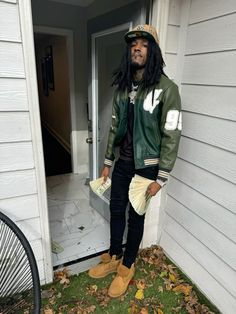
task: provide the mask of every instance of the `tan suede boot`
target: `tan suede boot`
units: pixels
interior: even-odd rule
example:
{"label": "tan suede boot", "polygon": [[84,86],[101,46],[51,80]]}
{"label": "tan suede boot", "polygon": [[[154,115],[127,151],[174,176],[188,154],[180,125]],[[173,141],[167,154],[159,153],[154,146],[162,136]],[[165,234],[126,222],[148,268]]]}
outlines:
{"label": "tan suede boot", "polygon": [[117,274],[110,286],[108,291],[108,295],[113,298],[121,296],[127,290],[129,282],[133,278],[135,271],[134,264],[132,264],[131,268],[128,268],[122,264],[120,264],[117,269]]}
{"label": "tan suede boot", "polygon": [[116,255],[114,255],[111,257],[109,253],[105,253],[101,255],[101,263],[91,268],[88,273],[90,277],[95,278],[102,278],[108,275],[109,274],[117,271],[117,268],[120,263],[121,259],[116,259]]}

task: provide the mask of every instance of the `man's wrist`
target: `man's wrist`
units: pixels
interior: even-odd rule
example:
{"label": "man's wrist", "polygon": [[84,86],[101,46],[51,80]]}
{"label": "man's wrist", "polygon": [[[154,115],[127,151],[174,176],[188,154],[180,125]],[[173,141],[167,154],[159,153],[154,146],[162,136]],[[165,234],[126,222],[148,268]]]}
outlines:
{"label": "man's wrist", "polygon": [[112,167],[113,161],[107,158],[105,158],[104,162],[104,166],[108,167]]}
{"label": "man's wrist", "polygon": [[167,182],[165,181],[163,181],[159,179],[157,179],[156,182],[157,183],[161,186],[161,188],[165,186]]}

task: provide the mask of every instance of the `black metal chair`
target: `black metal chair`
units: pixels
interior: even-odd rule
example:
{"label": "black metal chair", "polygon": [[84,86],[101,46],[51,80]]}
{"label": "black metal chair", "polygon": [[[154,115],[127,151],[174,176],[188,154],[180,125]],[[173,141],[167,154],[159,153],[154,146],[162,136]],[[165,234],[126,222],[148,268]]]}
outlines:
{"label": "black metal chair", "polygon": [[38,270],[34,254],[28,241],[22,232],[18,227],[11,219],[1,212],[0,213],[0,314],[22,313],[26,310],[29,310],[26,312],[36,314],[40,313],[41,302],[40,283]]}

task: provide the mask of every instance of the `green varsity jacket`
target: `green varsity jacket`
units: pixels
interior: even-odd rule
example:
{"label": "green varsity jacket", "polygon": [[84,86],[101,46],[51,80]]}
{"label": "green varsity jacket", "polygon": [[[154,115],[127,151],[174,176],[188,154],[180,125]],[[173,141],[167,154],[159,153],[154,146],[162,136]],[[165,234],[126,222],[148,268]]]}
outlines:
{"label": "green varsity jacket", "polygon": [[[162,75],[158,84],[148,89],[143,88],[140,84],[135,98],[134,111],[133,145],[135,169],[139,169],[152,166],[159,164],[159,170],[157,179],[164,181],[168,179],[169,174],[173,167],[176,159],[181,133],[182,126],[181,105],[180,97],[177,85],[171,80],[164,75]],[[116,91],[114,95],[113,104],[112,117],[104,163],[107,166],[111,166],[115,158],[114,148],[119,145],[127,132],[127,111],[129,99],[128,91]]]}

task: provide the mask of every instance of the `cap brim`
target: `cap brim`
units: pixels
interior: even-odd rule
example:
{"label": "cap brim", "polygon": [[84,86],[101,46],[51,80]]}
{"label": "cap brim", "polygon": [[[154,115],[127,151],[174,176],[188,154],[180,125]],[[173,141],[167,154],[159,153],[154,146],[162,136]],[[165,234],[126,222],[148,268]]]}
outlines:
{"label": "cap brim", "polygon": [[126,33],[124,37],[126,41],[126,42],[130,42],[131,41],[135,38],[137,38],[141,37],[146,38],[155,42],[156,42],[155,38],[148,32],[144,31],[130,31]]}

